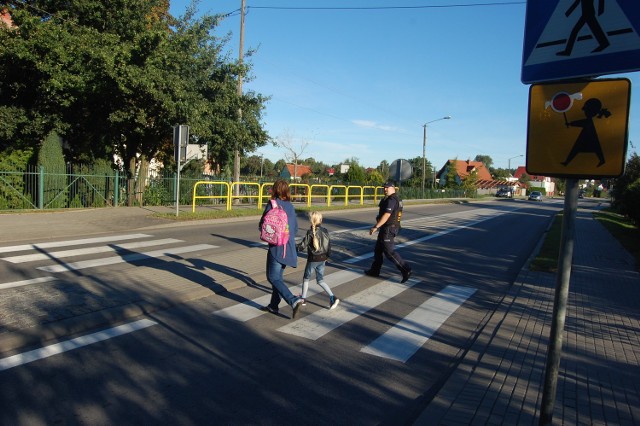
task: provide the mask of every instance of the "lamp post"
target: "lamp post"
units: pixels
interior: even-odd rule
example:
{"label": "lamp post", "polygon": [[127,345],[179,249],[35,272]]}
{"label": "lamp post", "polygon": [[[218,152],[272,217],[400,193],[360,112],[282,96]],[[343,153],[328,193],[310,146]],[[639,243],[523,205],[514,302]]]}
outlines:
{"label": "lamp post", "polygon": [[522,157],[525,155],[522,154],[520,155],[519,155],[512,157],[508,159],[508,170],[511,176],[511,169],[510,165],[511,159]]}
{"label": "lamp post", "polygon": [[[426,145],[427,125],[434,122],[442,120],[446,120],[451,119],[451,116],[444,116],[444,117],[430,121],[426,122],[423,126],[423,138],[422,169],[422,197],[424,198],[425,187],[426,169]],[[435,172],[435,168],[433,171]]]}

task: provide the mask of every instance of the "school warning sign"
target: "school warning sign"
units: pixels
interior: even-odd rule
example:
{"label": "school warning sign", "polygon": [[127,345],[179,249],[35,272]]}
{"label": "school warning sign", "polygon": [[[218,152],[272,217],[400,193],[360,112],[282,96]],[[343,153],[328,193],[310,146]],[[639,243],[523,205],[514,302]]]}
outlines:
{"label": "school warning sign", "polygon": [[529,113],[528,118],[526,168],[528,174],[557,177],[578,178],[614,178],[623,174],[628,141],[628,126],[631,83],[627,78],[581,81],[571,81],[553,84],[535,84],[530,87],[529,96]]}

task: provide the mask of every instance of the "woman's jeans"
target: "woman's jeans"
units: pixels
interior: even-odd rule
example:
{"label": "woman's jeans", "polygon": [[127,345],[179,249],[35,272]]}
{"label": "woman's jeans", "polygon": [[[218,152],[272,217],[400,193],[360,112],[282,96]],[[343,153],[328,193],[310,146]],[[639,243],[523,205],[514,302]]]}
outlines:
{"label": "woman's jeans", "polygon": [[277,309],[281,300],[281,296],[291,307],[297,298],[289,290],[283,279],[283,275],[286,265],[281,263],[268,252],[266,264],[266,271],[267,279],[272,286],[273,289],[269,306],[275,309]]}

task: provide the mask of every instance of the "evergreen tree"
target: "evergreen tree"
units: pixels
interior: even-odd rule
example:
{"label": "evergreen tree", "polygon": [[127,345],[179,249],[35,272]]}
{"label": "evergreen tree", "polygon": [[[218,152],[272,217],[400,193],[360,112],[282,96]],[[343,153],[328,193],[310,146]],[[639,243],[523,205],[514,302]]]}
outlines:
{"label": "evergreen tree", "polygon": [[43,202],[43,207],[48,208],[62,208],[67,207],[67,182],[66,165],[62,148],[62,140],[56,132],[51,132],[43,142],[38,153],[37,164],[44,172]]}

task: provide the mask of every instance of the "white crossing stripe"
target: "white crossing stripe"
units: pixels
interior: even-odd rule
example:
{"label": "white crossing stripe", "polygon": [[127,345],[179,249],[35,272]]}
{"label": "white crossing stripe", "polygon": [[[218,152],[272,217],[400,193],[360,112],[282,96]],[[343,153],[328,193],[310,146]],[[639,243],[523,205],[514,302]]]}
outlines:
{"label": "white crossing stripe", "polygon": [[415,279],[411,279],[404,283],[389,280],[379,283],[346,299],[341,299],[339,308],[332,310],[319,310],[301,319],[279,328],[278,331],[306,338],[312,340],[316,340],[338,327],[348,322],[392,298],[418,283],[419,281]]}
{"label": "white crossing stripe", "polygon": [[143,319],[131,323],[125,324],[105,330],[47,346],[34,350],[0,359],[0,371],[6,370],[55,355],[119,336],[143,329],[157,324],[156,322],[147,319]]}
{"label": "white crossing stripe", "polygon": [[125,262],[129,262],[172,255],[187,253],[202,250],[217,248],[217,246],[206,244],[195,245],[159,250],[142,253],[135,253],[99,259],[90,260],[39,267],[37,269],[49,272],[58,272],[71,271],[100,266],[112,265]]}
{"label": "white crossing stripe", "polygon": [[395,360],[405,362],[425,343],[426,343],[439,328],[471,295],[475,293],[476,289],[462,286],[450,285],[429,299],[368,346],[362,348],[361,352]]}
{"label": "white crossing stripe", "polygon": [[[214,315],[242,322],[246,322],[263,314],[264,312],[260,311],[259,308],[266,305],[270,302],[271,295],[269,294],[263,296],[213,312]],[[346,283],[363,276],[362,272],[357,272],[349,270],[342,270],[331,274],[325,275],[325,281],[332,289],[342,284]],[[309,288],[307,295],[308,298],[323,291],[320,287],[311,282]]]}
{"label": "white crossing stripe", "polygon": [[149,237],[151,235],[143,234],[127,234],[125,235],[121,235],[83,239],[64,241],[42,243],[38,243],[21,245],[4,247],[0,247],[0,253],[4,253],[18,251],[24,251],[36,249],[42,249],[78,245],[98,243],[142,238]]}
{"label": "white crossing stripe", "polygon": [[49,276],[47,277],[43,277],[20,281],[5,283],[0,284],[0,289],[4,289],[17,287],[46,282],[54,281],[58,279],[57,278]]}
{"label": "white crossing stripe", "polygon": [[14,256],[3,258],[3,260],[13,263],[21,263],[51,259],[55,259],[92,254],[115,252],[119,250],[126,250],[177,243],[183,241],[178,239],[169,238],[165,239],[141,241],[131,243],[117,244],[102,246],[70,250]]}
{"label": "white crossing stripe", "polygon": [[[473,226],[477,224],[486,221],[496,216],[492,216],[478,220],[459,226],[448,229],[437,233],[405,242],[405,243],[395,245],[395,249],[401,248],[412,245],[435,238],[445,235],[458,230]],[[372,252],[366,254],[348,259],[343,262],[350,264],[373,257],[374,253]]]}

